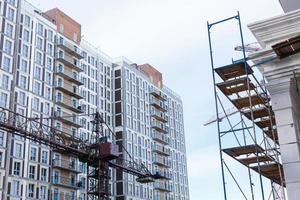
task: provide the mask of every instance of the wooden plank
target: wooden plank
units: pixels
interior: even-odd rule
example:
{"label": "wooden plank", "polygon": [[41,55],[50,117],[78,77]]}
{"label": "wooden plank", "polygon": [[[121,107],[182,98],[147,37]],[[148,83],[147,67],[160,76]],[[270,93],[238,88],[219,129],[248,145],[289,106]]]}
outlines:
{"label": "wooden plank", "polygon": [[244,77],[245,78],[241,78],[227,81],[223,82],[217,84],[217,86],[224,94],[228,96],[228,95],[232,95],[232,94],[241,92],[246,91],[248,90],[248,87],[247,80],[249,80],[249,90],[252,90],[256,88],[255,87],[253,83],[252,84],[248,78]]}
{"label": "wooden plank", "polygon": [[274,159],[269,156],[265,155],[261,155],[263,156],[253,157],[251,157],[238,159],[239,161],[245,165],[246,165],[255,164],[253,163],[261,162],[274,161]]}
{"label": "wooden plank", "polygon": [[269,99],[264,97],[261,95],[253,95],[251,96],[243,97],[232,100],[230,101],[234,104],[237,109],[248,108],[250,107],[250,100],[251,98],[251,103],[252,107],[258,105],[262,105],[266,104],[266,103]]}
{"label": "wooden plank", "polygon": [[272,163],[274,164],[260,165],[260,167],[256,166],[252,167],[250,167],[254,170],[259,173],[259,170],[260,168],[260,172],[264,177],[268,178],[276,183],[280,185],[283,184],[285,187],[285,184],[281,182],[280,174],[282,174],[283,179],[284,181],[284,175],[282,165],[277,163]]}
{"label": "wooden plank", "polygon": [[[218,68],[215,69],[216,73],[225,81],[229,79],[235,78],[248,74],[252,74],[253,72],[253,71],[249,65],[247,63],[243,62],[239,62]],[[245,63],[246,65],[246,71],[245,68]]]}
{"label": "wooden plank", "polygon": [[272,120],[269,119],[271,118],[265,118],[259,121],[256,121],[255,124],[262,129],[266,128],[270,127],[268,128],[272,128],[271,125],[274,125],[272,126],[276,125],[275,118],[273,115]]}
{"label": "wooden plank", "polygon": [[252,145],[248,145],[244,146],[236,147],[231,148],[223,149],[224,152],[232,157],[237,157],[243,155],[251,154],[255,154],[256,152],[261,153],[265,152],[264,151],[264,149],[258,145],[254,145],[254,144]]}
{"label": "wooden plank", "polygon": [[[268,107],[264,106],[254,109],[253,110],[253,118],[256,119],[265,117],[269,116],[269,112]],[[244,116],[245,116],[250,120],[252,120],[251,115],[251,111],[250,109],[246,111],[244,111],[242,112]],[[273,115],[274,115],[274,113],[271,109],[270,114]]]}

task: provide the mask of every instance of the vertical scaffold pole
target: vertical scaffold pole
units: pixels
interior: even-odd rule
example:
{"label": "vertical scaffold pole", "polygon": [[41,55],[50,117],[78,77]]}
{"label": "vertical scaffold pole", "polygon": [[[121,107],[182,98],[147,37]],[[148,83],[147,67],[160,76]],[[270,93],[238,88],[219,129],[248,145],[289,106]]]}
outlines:
{"label": "vertical scaffold pole", "polygon": [[219,146],[219,150],[221,166],[222,179],[223,185],[224,199],[227,200],[226,185],[225,178],[223,161],[222,146],[220,132],[219,116],[218,105],[217,94],[216,89],[216,85],[214,69],[213,53],[212,48],[210,31],[211,27],[211,26],[208,21],[207,23],[208,35],[209,42],[210,54],[211,67],[212,71],[214,92],[215,102],[215,106],[217,121],[218,136]]}

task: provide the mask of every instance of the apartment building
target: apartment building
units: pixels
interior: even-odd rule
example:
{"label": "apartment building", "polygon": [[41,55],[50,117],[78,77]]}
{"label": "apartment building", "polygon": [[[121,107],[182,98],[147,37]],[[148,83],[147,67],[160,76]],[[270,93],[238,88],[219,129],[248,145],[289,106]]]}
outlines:
{"label": "apartment building", "polygon": [[[179,96],[162,84],[162,74],[150,65],[136,65],[124,58],[118,59],[113,59],[102,52],[97,48],[81,38],[81,25],[69,16],[57,8],[44,12],[24,0],[0,0],[0,25],[1,29],[0,46],[0,106],[16,111],[20,114],[37,119],[43,123],[52,126],[66,134],[82,140],[91,141],[96,138],[92,133],[93,128],[90,115],[98,111],[111,129],[116,131],[116,139],[104,126],[104,134],[111,140],[124,145],[135,160],[144,163],[153,173],[160,172],[165,178],[156,183],[144,185],[137,182],[133,176],[111,169],[110,174],[111,179],[110,184],[111,199],[178,199],[182,200],[189,199],[188,190],[182,104]],[[87,199],[87,166],[75,157],[58,152],[45,145],[0,131],[0,199],[49,199],[82,200]],[[120,152],[120,156],[125,156],[125,152]]]}

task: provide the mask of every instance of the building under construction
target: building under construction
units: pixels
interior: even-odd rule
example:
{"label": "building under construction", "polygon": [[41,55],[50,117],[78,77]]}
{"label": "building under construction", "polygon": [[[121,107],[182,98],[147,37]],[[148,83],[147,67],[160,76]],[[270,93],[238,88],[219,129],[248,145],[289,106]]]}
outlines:
{"label": "building under construction", "polygon": [[[261,47],[246,55],[247,48],[244,42],[240,19],[238,15],[213,23],[208,23],[208,31],[215,96],[218,133],[220,149],[220,159],[222,172],[224,199],[231,199],[233,194],[229,192],[233,186],[238,190],[242,199],[263,199],[298,200],[300,195],[300,158],[299,109],[300,95],[299,91],[300,37],[300,29],[299,25],[300,15],[300,5],[295,1],[281,1],[285,11],[290,11],[282,15],[250,24],[249,27]],[[219,67],[214,65],[215,61],[211,35],[211,31],[219,24],[232,21],[238,21],[240,35],[242,58],[227,65]],[[231,165],[230,158],[245,166],[245,174],[241,175],[240,171],[236,171]],[[248,177],[249,184],[240,184],[240,177]],[[229,113],[225,106],[232,105],[235,109]],[[257,78],[259,70],[263,76],[262,81]]]}
{"label": "building under construction", "polygon": [[124,58],[113,59],[88,42],[82,39],[81,24],[57,8],[46,11],[42,11],[24,0],[0,0],[0,22],[1,26],[0,53],[0,199],[7,200],[33,199],[46,200],[85,200],[116,199],[120,200],[151,199],[180,199],[189,200],[182,103],[180,96],[164,85],[161,73],[149,64],[138,65]]}

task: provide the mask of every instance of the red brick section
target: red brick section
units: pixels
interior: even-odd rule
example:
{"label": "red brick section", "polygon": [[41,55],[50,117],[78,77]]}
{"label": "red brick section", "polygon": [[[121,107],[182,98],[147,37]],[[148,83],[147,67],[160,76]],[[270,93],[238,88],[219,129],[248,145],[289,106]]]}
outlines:
{"label": "red brick section", "polygon": [[152,83],[156,86],[160,88],[162,87],[162,73],[160,72],[152,66],[151,65],[146,63],[147,64],[139,65],[140,70],[147,74],[150,78]]}
{"label": "red brick section", "polygon": [[[56,24],[57,28],[58,31],[66,37],[71,40],[79,44],[80,44],[81,38],[81,24],[80,24],[73,19],[57,8],[56,8],[49,10],[44,13],[45,18]],[[60,26],[63,25],[64,29],[62,33]],[[77,36],[77,40],[74,40],[74,34],[78,35]]]}

